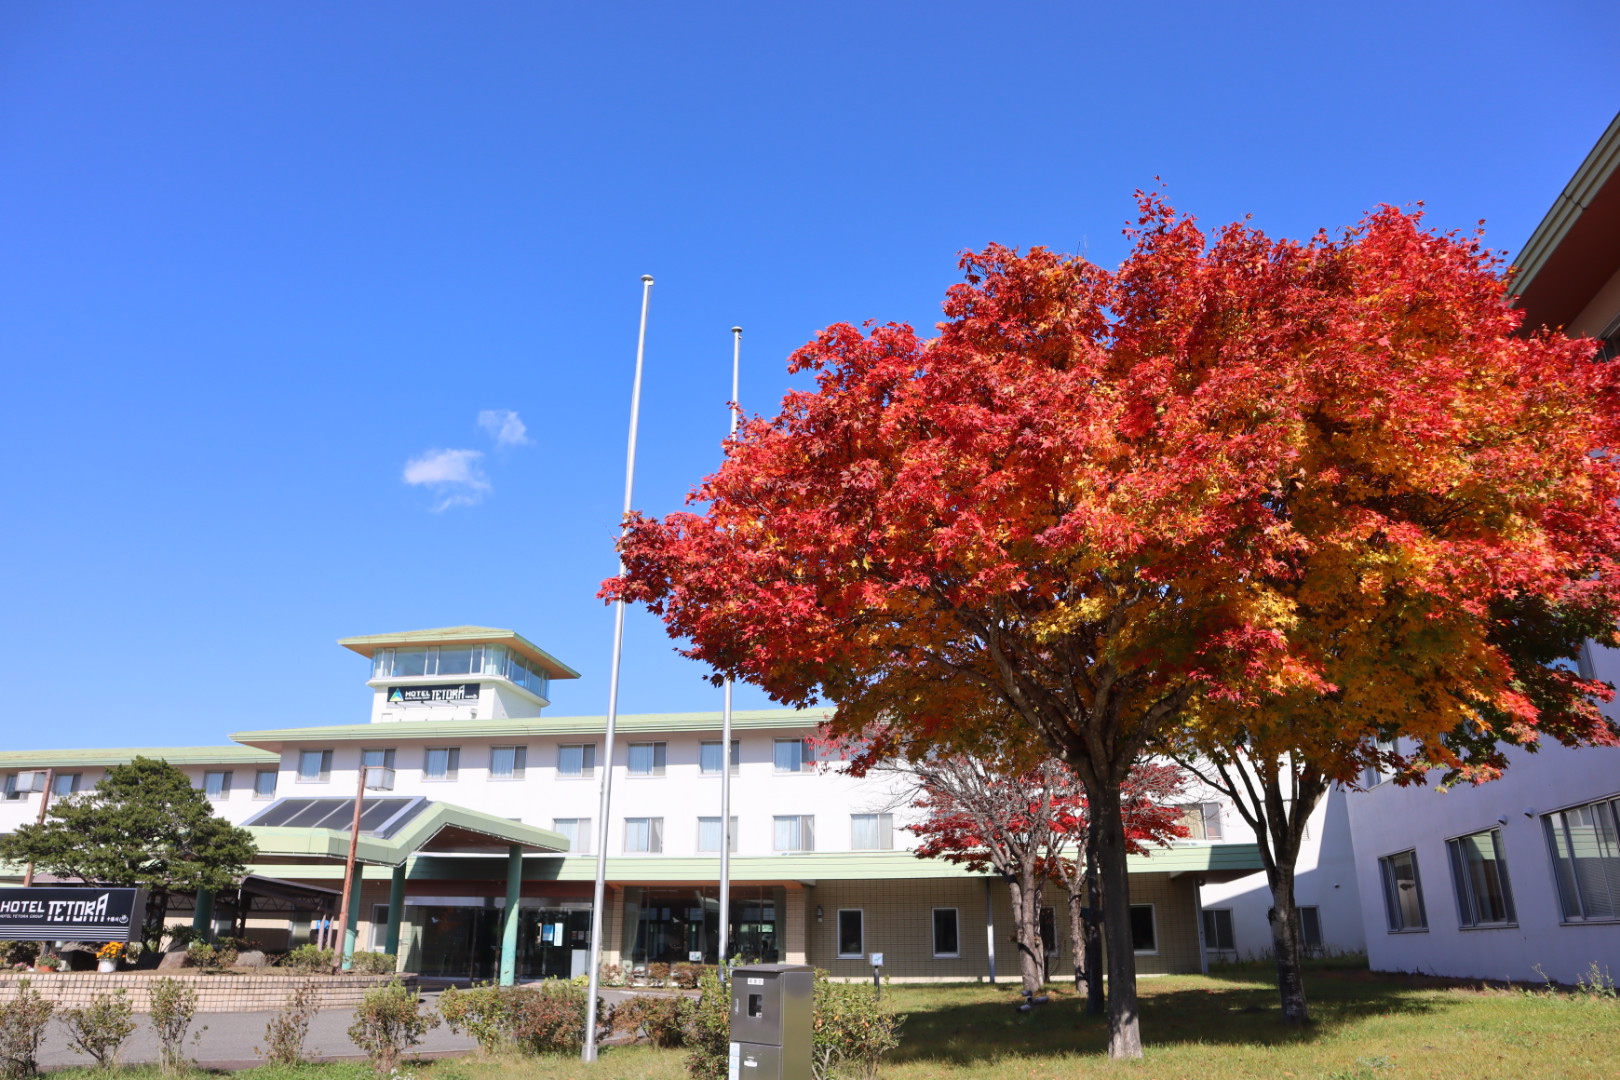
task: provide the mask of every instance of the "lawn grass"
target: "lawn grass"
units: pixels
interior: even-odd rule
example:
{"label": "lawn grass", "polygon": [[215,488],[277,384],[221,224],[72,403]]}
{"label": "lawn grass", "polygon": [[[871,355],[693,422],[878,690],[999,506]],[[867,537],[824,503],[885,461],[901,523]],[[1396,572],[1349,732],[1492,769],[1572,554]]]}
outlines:
{"label": "lawn grass", "polygon": [[[1507,1080],[1612,1080],[1620,1075],[1620,998],[1598,994],[1553,994],[1454,986],[1423,977],[1379,976],[1346,965],[1318,964],[1306,975],[1314,1022],[1302,1032],[1283,1029],[1269,965],[1231,968],[1214,975],[1153,978],[1140,982],[1145,1059],[1114,1064],[1105,1058],[1106,1020],[1084,1014],[1084,1001],[1062,988],[1055,989],[1052,1003],[1020,1015],[1016,985],[891,986],[884,994],[904,1016],[900,1045],[880,1070],[883,1080],[1037,1080],[1094,1076],[1138,1080]],[[571,1057],[444,1059],[407,1066],[413,1080],[680,1080],[684,1051],[607,1045],[598,1063],[587,1067]],[[240,1080],[376,1080],[364,1064],[253,1069]],[[158,1080],[156,1069],[121,1070],[115,1080]],[[76,1069],[52,1073],[52,1080],[75,1080]]]}

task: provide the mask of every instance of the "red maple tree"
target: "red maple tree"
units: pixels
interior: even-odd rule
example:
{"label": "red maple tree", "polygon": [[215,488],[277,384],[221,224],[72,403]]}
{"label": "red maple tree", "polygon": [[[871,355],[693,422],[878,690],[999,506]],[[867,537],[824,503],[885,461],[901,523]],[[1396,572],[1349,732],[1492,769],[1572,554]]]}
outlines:
{"label": "red maple tree", "polygon": [[[775,419],[751,419],[726,445],[726,462],[692,496],[707,508],[654,520],[632,515],[621,548],[627,571],[603,593],[646,604],[720,676],[754,682],[782,703],[834,702],[834,727],[851,734],[884,722],[915,746],[1060,757],[1082,781],[1092,815],[1105,910],[1123,910],[1129,897],[1120,788],[1145,750],[1191,732],[1212,747],[1245,738],[1298,752],[1331,779],[1353,779],[1358,756],[1381,735],[1403,734],[1426,765],[1463,771],[1491,767],[1489,745],[1533,741],[1551,720],[1557,737],[1598,742],[1615,734],[1594,703],[1604,689],[1567,673],[1532,673],[1508,648],[1512,605],[1575,613],[1610,643],[1620,606],[1620,472],[1608,448],[1620,446],[1620,366],[1594,362],[1592,345],[1548,334],[1520,338],[1498,262],[1473,239],[1424,231],[1418,216],[1385,206],[1339,237],[1276,241],[1239,223],[1209,236],[1145,194],[1132,252],[1115,272],[1038,248],[1022,254],[995,245],[962,259],[967,281],[948,290],[939,336],[926,340],[904,325],[830,327],[793,355],[791,369],[817,372],[817,391],[789,394]],[[1111,1055],[1141,1055],[1129,925],[1106,921]]]}

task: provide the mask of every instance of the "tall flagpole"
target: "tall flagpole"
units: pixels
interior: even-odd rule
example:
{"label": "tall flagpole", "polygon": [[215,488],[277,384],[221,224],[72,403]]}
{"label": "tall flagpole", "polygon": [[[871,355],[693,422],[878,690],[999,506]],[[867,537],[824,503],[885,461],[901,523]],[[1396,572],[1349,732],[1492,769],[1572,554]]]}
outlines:
{"label": "tall flagpole", "polygon": [[[606,921],[605,886],[617,705],[625,614],[625,604],[622,598],[615,602],[613,647],[604,741],[597,835],[597,862],[593,897],[591,949],[584,1039],[581,1060],[589,1063],[597,1060],[597,1001],[603,937]],[[643,290],[630,415],[624,501],[620,538],[624,535],[623,521],[631,513],[643,362],[650,293],[654,278],[650,275],[642,275]],[[622,552],[619,557],[619,573],[623,576],[625,565]]]}
{"label": "tall flagpole", "polygon": [[[724,684],[721,753],[721,837],[719,895],[718,965],[722,984],[726,983],[729,954],[730,866],[731,827],[730,822],[730,794],[732,727],[732,680],[728,678]],[[729,435],[735,436],[738,423],[740,352],[741,326],[733,326],[733,364]]]}

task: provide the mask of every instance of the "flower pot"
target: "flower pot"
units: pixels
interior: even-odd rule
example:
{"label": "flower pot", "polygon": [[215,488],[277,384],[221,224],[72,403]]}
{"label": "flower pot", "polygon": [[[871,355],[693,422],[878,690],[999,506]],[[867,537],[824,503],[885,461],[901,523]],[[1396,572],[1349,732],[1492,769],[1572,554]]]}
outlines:
{"label": "flower pot", "polygon": [[116,972],[118,964],[116,960],[105,959],[107,960],[98,960],[97,965],[98,972],[105,973],[111,973]]}

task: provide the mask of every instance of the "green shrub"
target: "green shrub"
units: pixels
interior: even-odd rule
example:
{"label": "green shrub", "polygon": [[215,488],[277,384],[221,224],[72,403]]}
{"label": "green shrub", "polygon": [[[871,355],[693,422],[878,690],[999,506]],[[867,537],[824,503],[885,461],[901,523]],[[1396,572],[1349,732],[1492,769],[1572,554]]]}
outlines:
{"label": "green shrub", "polygon": [[685,1041],[689,1049],[685,1061],[686,1071],[697,1080],[726,1080],[728,1075],[730,1032],[730,1006],[729,991],[720,983],[716,969],[707,969],[701,975],[699,981],[700,996],[686,1017]]}
{"label": "green shrub", "polygon": [[440,996],[438,1005],[441,1016],[454,1032],[471,1034],[485,1053],[496,1053],[510,1043],[516,991],[512,988],[487,984],[460,991],[452,986]]}
{"label": "green shrub", "polygon": [[194,941],[187,946],[186,953],[195,965],[203,971],[209,973],[216,973],[226,970],[235,964],[238,954],[234,948],[228,945],[214,945],[198,941]]}
{"label": "green shrub", "polygon": [[0,940],[0,967],[30,967],[40,952],[40,943],[35,941]]}
{"label": "green shrub", "polygon": [[853,1077],[859,1080],[873,1080],[883,1055],[898,1045],[898,1029],[902,1018],[878,995],[877,988],[864,982],[844,983],[831,981],[823,970],[815,972],[812,1056],[812,1072],[817,1080],[830,1080],[834,1077]]}
{"label": "green shrub", "polygon": [[351,971],[363,974],[394,974],[397,967],[397,955],[392,953],[363,951],[355,951],[351,957]]}
{"label": "green shrub", "polygon": [[114,993],[93,995],[88,1006],[64,1010],[63,1018],[70,1040],[76,1050],[93,1058],[98,1069],[107,1069],[116,1064],[117,1055],[123,1043],[135,1029],[132,1006],[123,990]]}
{"label": "green shrub", "polygon": [[37,1071],[37,1054],[42,1037],[55,1006],[31,988],[29,979],[19,980],[17,995],[10,1003],[0,1004],[0,1076],[10,1080],[29,1076]]}
{"label": "green shrub", "polygon": [[601,986],[618,987],[626,986],[627,980],[624,968],[617,964],[602,964],[599,973],[599,981]]}
{"label": "green shrub", "polygon": [[[521,1051],[534,1054],[578,1054],[583,1046],[589,988],[572,981],[550,980],[537,987],[518,990],[512,996],[511,1038]],[[612,1012],[599,998],[597,1011],[598,1039],[610,1034],[613,1026]]]}
{"label": "green shrub", "polygon": [[396,980],[387,985],[369,990],[355,1012],[356,1018],[347,1033],[352,1042],[367,1054],[377,1074],[386,1076],[396,1069],[404,1053],[411,1047],[421,1042],[424,1034],[439,1024],[439,1017],[431,1012],[423,1013],[421,997]]}
{"label": "green shrub", "polygon": [[150,1020],[159,1041],[160,1063],[164,1072],[175,1073],[183,1071],[188,1063],[184,1055],[184,1042],[196,1012],[197,996],[195,988],[185,981],[165,977],[154,980],[150,989],[149,1002]]}
{"label": "green shrub", "polygon": [[613,1018],[614,1028],[634,1038],[647,1037],[656,1047],[667,1049],[682,1047],[686,1043],[685,1027],[691,1014],[697,1010],[697,1003],[683,994],[670,996],[639,994],[615,1007]]}
{"label": "green shrub", "polygon": [[320,948],[313,944],[304,944],[293,949],[286,954],[281,961],[281,966],[294,971],[304,973],[312,973],[330,972],[333,966],[334,954],[331,948]]}
{"label": "green shrub", "polygon": [[168,949],[173,950],[184,949],[192,943],[205,940],[205,934],[187,923],[177,923],[166,928],[165,933],[168,939]]}
{"label": "green shrub", "polygon": [[271,1065],[297,1066],[304,1063],[303,1045],[313,1018],[320,1008],[319,991],[314,981],[306,979],[295,986],[282,1008],[271,1017],[265,1032],[266,1047],[255,1048],[255,1052]]}
{"label": "green shrub", "polygon": [[678,963],[671,966],[670,976],[673,986],[685,989],[693,989],[697,987],[700,976],[703,969],[702,965],[690,963]]}

